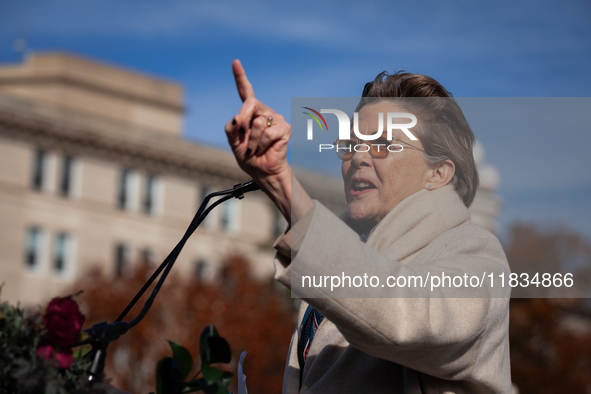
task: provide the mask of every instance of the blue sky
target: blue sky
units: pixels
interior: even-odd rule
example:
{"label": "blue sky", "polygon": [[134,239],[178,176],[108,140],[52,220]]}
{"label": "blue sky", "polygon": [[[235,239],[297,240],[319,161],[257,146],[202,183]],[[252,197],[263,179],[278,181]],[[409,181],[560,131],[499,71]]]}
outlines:
{"label": "blue sky", "polygon": [[[240,105],[231,74],[231,62],[235,57],[242,60],[258,98],[289,118],[291,97],[358,96],[364,84],[381,71],[405,70],[429,75],[437,79],[457,97],[589,97],[591,88],[591,3],[587,1],[500,1],[496,2],[448,1],[395,2],[391,1],[305,1],[301,2],[233,1],[206,2],[193,0],[164,1],[26,1],[3,0],[0,4],[0,63],[14,62],[19,58],[12,48],[16,37],[26,37],[29,51],[64,50],[179,82],[185,87],[187,110],[184,136],[195,141],[225,147],[223,124],[238,111]],[[504,211],[499,219],[503,230],[514,220],[535,222],[549,229],[563,225],[591,237],[591,172],[587,171],[588,159],[587,147],[591,144],[590,123],[581,122],[581,127],[563,129],[557,121],[558,130],[541,133],[530,127],[511,133],[501,125],[496,132],[489,127],[473,127],[487,152],[486,162],[496,166],[502,177],[499,193],[504,198]],[[589,118],[589,99],[574,104]]]}

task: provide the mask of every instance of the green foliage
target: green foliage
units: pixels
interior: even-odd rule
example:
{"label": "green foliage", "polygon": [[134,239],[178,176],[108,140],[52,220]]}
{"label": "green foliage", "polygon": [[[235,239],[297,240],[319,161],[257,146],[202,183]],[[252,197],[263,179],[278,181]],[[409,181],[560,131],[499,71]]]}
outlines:
{"label": "green foliage", "polygon": [[173,357],[165,357],[158,362],[156,369],[156,394],[181,394],[202,391],[208,394],[229,394],[228,386],[231,382],[233,374],[209,365],[213,363],[229,363],[231,359],[231,349],[226,340],[219,335],[214,325],[210,325],[203,330],[200,338],[201,378],[197,378],[198,373],[189,381],[185,381],[192,367],[192,358],[189,352],[182,346],[171,341],[169,343],[173,353]]}
{"label": "green foliage", "polygon": [[168,341],[173,351],[173,359],[177,362],[179,367],[180,377],[183,381],[186,378],[191,369],[192,365],[192,358],[188,350],[178,344],[171,341]]}
{"label": "green foliage", "polygon": [[202,361],[207,365],[218,362],[225,363],[229,363],[231,360],[231,350],[229,345],[224,338],[220,337],[214,325],[210,325],[203,330],[200,339],[200,353]]}
{"label": "green foliage", "polygon": [[38,330],[41,325],[41,319],[40,315],[35,315],[29,318],[25,317],[23,310],[11,306],[3,302],[0,306],[0,343],[2,347],[0,354],[0,392],[5,393],[20,393],[18,377],[22,375],[23,369],[27,364],[27,362],[35,358],[34,351],[37,347],[39,341]]}
{"label": "green foliage", "polygon": [[91,388],[86,387],[86,370],[90,363],[82,358],[74,358],[73,364],[67,369],[59,369],[49,360],[42,359],[36,356],[36,351],[45,333],[42,319],[39,313],[26,317],[24,310],[2,302],[0,306],[0,394],[39,394],[106,393],[106,385],[97,385]]}

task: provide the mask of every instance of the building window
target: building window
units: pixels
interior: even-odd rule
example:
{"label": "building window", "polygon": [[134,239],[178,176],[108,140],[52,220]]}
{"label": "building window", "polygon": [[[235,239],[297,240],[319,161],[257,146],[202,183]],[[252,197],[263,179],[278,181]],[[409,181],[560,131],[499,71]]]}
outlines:
{"label": "building window", "polygon": [[[218,212],[214,208],[205,218],[202,223],[203,228],[213,229],[215,224],[216,220],[215,218]],[[201,187],[200,192],[201,198],[198,202],[198,209],[204,201],[207,195],[213,192],[213,190],[207,187]],[[208,205],[205,207],[207,208],[219,198],[215,197],[210,200]]]}
{"label": "building window", "polygon": [[199,190],[197,194],[198,195],[197,208],[197,209],[200,208],[200,207],[204,200],[207,195],[211,192],[207,187],[202,186],[198,188],[200,189]]}
{"label": "building window", "polygon": [[157,213],[157,209],[159,204],[159,189],[160,183],[158,178],[154,175],[150,174],[146,178],[143,203],[144,212],[148,214],[153,215]]}
{"label": "building window", "polygon": [[27,239],[25,261],[25,265],[30,269],[35,269],[40,266],[42,243],[42,234],[41,230],[37,227],[33,227],[28,230]]}
{"label": "building window", "polygon": [[118,199],[118,207],[121,209],[125,209],[129,206],[131,187],[131,172],[127,169],[123,169],[120,174],[119,190]]}
{"label": "building window", "polygon": [[203,259],[199,259],[195,262],[194,271],[195,277],[200,281],[204,280],[206,277],[208,266],[208,262]]}
{"label": "building window", "polygon": [[42,190],[46,181],[46,173],[45,175],[47,164],[47,152],[43,150],[36,150],[34,158],[32,185],[33,189],[38,191]]}
{"label": "building window", "polygon": [[69,262],[71,254],[71,237],[66,233],[61,232],[57,234],[55,248],[54,265],[54,269],[56,273],[63,273],[70,266]]}
{"label": "building window", "polygon": [[121,243],[116,245],[115,252],[115,275],[118,277],[126,276],[130,269],[129,264],[129,249],[126,244]]}
{"label": "building window", "polygon": [[152,248],[148,247],[149,248],[144,248],[141,253],[141,258],[142,262],[144,265],[149,267],[154,265],[155,263],[156,265],[156,254],[155,252]]}
{"label": "building window", "polygon": [[72,193],[73,173],[73,166],[74,168],[73,158],[70,156],[64,156],[62,163],[61,176],[59,190],[61,195],[65,197],[70,197]]}
{"label": "building window", "polygon": [[117,199],[117,205],[119,209],[137,212],[139,205],[139,178],[138,174],[128,169],[122,169],[120,173],[118,194]]}
{"label": "building window", "polygon": [[238,200],[234,199],[230,199],[222,203],[221,222],[221,226],[223,230],[228,233],[237,233],[239,229],[240,217],[240,204]]}

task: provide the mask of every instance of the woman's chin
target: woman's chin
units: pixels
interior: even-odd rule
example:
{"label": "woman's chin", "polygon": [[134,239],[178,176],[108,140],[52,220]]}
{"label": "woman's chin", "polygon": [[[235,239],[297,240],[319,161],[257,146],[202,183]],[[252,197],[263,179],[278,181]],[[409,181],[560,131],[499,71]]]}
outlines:
{"label": "woman's chin", "polygon": [[376,216],[370,212],[367,208],[354,203],[350,203],[348,207],[348,216],[353,220],[359,222],[368,222],[372,221]]}

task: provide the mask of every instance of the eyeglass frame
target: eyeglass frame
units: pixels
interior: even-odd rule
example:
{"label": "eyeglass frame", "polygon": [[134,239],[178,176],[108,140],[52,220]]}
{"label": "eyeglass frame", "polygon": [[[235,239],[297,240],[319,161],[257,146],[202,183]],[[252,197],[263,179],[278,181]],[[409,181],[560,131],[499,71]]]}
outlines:
{"label": "eyeglass frame", "polygon": [[[351,160],[353,156],[358,151],[350,152],[351,156],[349,158],[345,158],[346,152],[342,159],[338,154],[337,142],[340,140],[338,139],[333,142],[335,146],[335,151],[340,160],[344,161],[347,160]],[[411,144],[405,141],[399,139],[395,137],[392,137],[392,141],[396,140],[413,148],[421,151],[427,155],[426,151]],[[383,159],[387,157],[390,152],[386,147],[386,154],[383,156],[374,156],[371,151],[371,146],[368,151],[362,151],[370,154],[372,158]],[[372,140],[363,140],[355,136],[354,138],[359,146],[363,144],[369,146],[368,142]],[[347,141],[351,141],[354,139],[352,138]],[[403,150],[396,152],[395,153],[401,152]]]}

